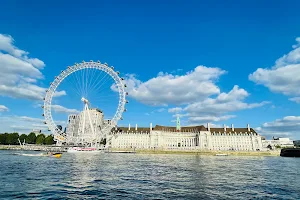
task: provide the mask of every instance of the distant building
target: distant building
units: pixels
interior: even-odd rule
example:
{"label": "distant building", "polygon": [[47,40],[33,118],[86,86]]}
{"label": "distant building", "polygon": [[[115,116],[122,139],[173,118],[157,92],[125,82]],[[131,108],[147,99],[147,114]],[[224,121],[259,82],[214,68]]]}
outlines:
{"label": "distant building", "polygon": [[[78,115],[69,115],[68,120],[68,124],[66,128],[67,143],[72,144],[79,144],[83,145],[87,143],[93,143],[95,139],[95,135],[92,135],[100,132],[103,125],[109,123],[109,121],[105,121],[103,112],[101,110],[93,108],[88,110],[83,111]],[[89,118],[91,118],[91,124],[89,119]]]}
{"label": "distant building", "polygon": [[294,145],[293,141],[288,138],[274,138],[274,136],[272,140],[265,140],[261,141],[263,142],[263,148],[270,148],[275,149],[277,147],[281,147],[279,148],[286,147],[294,147]]}

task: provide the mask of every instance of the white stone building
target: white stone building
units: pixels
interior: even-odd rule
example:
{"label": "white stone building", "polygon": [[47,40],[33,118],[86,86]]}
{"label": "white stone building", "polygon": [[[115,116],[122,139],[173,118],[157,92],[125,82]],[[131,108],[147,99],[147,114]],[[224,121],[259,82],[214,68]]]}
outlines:
{"label": "white stone building", "polygon": [[[173,150],[221,150],[252,151],[263,150],[262,137],[253,130],[248,124],[246,128],[233,128],[233,124],[231,128],[211,128],[208,123],[206,128],[203,125],[187,127],[180,127],[180,122],[178,117],[176,127],[170,127],[157,125],[153,128],[151,123],[149,128],[141,128],[136,125],[134,128],[130,127],[117,127],[112,129],[110,133],[106,137],[106,146],[111,148],[124,149],[132,148],[133,149],[150,149]],[[103,112],[98,109],[89,109],[82,112],[78,115],[70,115],[66,132],[67,144],[82,145],[96,145],[100,143],[97,137],[100,135],[101,129],[110,121],[105,121]]]}
{"label": "white stone building", "polygon": [[[78,115],[69,115],[68,120],[68,124],[66,129],[66,133],[67,143],[70,144],[82,144],[91,143],[95,142],[97,135],[100,131],[103,126],[106,122],[104,120],[104,116],[102,111],[98,109],[90,109],[88,110],[83,111]],[[91,118],[91,121],[88,119]]]}
{"label": "white stone building", "polygon": [[269,150],[271,146],[271,149],[275,149],[277,147],[281,148],[284,147],[294,147],[294,145],[293,141],[288,138],[276,138],[278,139],[266,140],[262,140],[263,148],[268,148]]}
{"label": "white stone building", "polygon": [[233,128],[235,127],[227,128],[210,128],[209,123],[207,127],[202,126],[182,127],[178,130],[176,127],[156,126],[153,129],[151,124],[149,128],[139,128],[136,126],[135,128],[127,127],[121,127],[113,129],[108,140],[107,139],[108,144],[111,148],[126,149],[130,148],[139,149],[150,149],[173,150],[220,150],[253,151],[262,150],[262,137],[256,133],[253,129],[248,126],[247,128]]}

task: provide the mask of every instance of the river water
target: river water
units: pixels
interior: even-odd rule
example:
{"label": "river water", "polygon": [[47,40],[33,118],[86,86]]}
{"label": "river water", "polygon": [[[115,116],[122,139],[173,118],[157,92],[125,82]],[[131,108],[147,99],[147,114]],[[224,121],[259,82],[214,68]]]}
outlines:
{"label": "river water", "polygon": [[225,157],[186,155],[166,155],[132,154],[72,154],[65,153],[60,159],[45,157],[31,157],[15,155],[16,151],[0,151],[0,199],[13,199],[17,198],[30,199],[240,199],[300,199],[300,159],[294,158],[272,157],[238,157],[229,156]]}

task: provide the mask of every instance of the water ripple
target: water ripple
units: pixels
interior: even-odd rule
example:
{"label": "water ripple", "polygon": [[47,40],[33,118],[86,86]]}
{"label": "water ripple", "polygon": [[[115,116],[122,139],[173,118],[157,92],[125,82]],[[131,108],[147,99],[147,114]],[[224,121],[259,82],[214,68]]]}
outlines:
{"label": "water ripple", "polygon": [[0,174],[0,199],[14,199],[18,198],[27,199],[300,199],[300,181],[299,177],[300,171],[300,159],[275,157],[223,157],[188,155],[154,155],[120,154],[83,155],[63,154],[62,159],[55,159],[44,157],[26,157],[14,155],[12,151],[1,151]]}

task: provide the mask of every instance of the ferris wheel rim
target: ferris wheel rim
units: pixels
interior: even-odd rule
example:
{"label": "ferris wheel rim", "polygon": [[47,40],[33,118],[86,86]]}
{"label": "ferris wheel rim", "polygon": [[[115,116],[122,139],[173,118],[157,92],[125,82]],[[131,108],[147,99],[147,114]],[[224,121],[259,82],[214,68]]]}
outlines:
{"label": "ferris wheel rim", "polygon": [[117,109],[111,121],[112,125],[117,124],[118,120],[122,119],[122,114],[125,110],[125,104],[129,101],[126,101],[126,94],[125,89],[126,85],[123,83],[123,79],[119,77],[119,72],[114,71],[113,66],[109,67],[108,64],[104,63],[89,61],[91,62],[83,62],[81,63],[75,63],[75,65],[69,67],[65,70],[61,71],[61,72],[50,85],[49,89],[46,90],[46,95],[44,99],[44,104],[43,108],[44,110],[45,124],[47,124],[49,129],[55,135],[57,140],[64,141],[65,139],[65,133],[57,127],[57,125],[53,119],[52,114],[51,108],[52,104],[52,99],[58,87],[63,81],[66,78],[75,72],[85,69],[92,68],[102,71],[109,75],[113,79],[119,94],[119,100]]}

